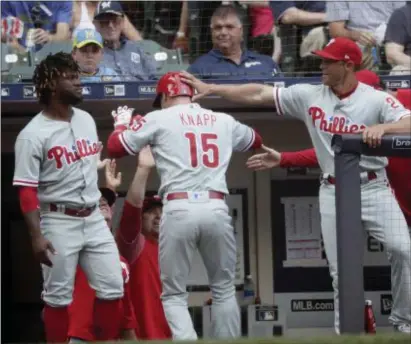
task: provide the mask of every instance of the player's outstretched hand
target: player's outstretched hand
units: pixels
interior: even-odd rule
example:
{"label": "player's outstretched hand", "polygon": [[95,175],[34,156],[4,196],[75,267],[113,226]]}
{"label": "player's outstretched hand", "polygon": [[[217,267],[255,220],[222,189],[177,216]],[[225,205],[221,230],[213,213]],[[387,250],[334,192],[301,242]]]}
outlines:
{"label": "player's outstretched hand", "polygon": [[150,146],[146,146],[139,152],[138,159],[138,167],[143,168],[148,168],[150,169],[154,167],[155,165],[155,161],[153,156],[151,150]]}
{"label": "player's outstretched hand", "polygon": [[35,256],[39,261],[40,263],[50,267],[54,266],[53,265],[50,259],[49,254],[55,255],[57,253],[56,252],[53,246],[50,241],[49,241],[41,235],[41,236],[35,238],[34,237],[32,241],[33,251]]}
{"label": "player's outstretched hand", "polygon": [[212,85],[210,84],[205,83],[186,71],[182,71],[180,74],[181,78],[182,81],[188,84],[194,88],[198,93],[194,95],[192,100],[195,101],[204,97],[208,95],[212,94]]}
{"label": "player's outstretched hand", "polygon": [[109,161],[105,166],[106,187],[114,191],[121,185],[122,181],[122,173],[120,172],[119,171],[116,175],[116,162],[114,158],[113,160]]}
{"label": "player's outstretched hand", "polygon": [[98,149],[97,158],[98,156],[97,169],[99,170],[103,169],[106,165],[106,164],[110,162],[110,159],[107,159],[101,160],[101,154],[103,150],[103,145],[101,141],[99,142],[98,143]]}
{"label": "player's outstretched hand", "polygon": [[368,127],[362,132],[363,142],[367,144],[372,148],[374,148],[380,146],[382,138],[385,133],[385,128],[386,128],[385,124],[380,124],[369,127]]}
{"label": "player's outstretched hand", "polygon": [[134,111],[134,108],[128,108],[128,106],[121,106],[116,109],[112,111],[111,114],[114,120],[114,125],[115,129],[119,128],[120,127],[124,127],[128,128]]}
{"label": "player's outstretched hand", "polygon": [[262,149],[266,152],[264,153],[254,155],[247,160],[246,165],[249,168],[257,171],[262,170],[268,169],[276,167],[280,165],[281,157],[281,153],[273,149],[269,148],[262,144]]}

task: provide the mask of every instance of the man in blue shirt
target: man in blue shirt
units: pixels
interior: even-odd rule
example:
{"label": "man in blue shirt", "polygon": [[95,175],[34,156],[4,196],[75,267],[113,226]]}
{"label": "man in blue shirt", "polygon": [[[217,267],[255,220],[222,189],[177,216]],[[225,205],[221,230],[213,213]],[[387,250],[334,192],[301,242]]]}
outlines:
{"label": "man in blue shirt", "polygon": [[100,1],[95,13],[94,21],[97,31],[102,35],[104,43],[103,56],[103,64],[112,69],[120,76],[123,81],[132,81],[147,80],[155,78],[156,72],[156,64],[153,58],[145,53],[140,42],[128,40],[121,36],[122,31],[124,24],[124,12],[121,5],[118,1]]}
{"label": "man in blue shirt", "polygon": [[76,32],[76,34],[73,40],[73,49],[72,54],[80,68],[80,73],[81,82],[87,83],[94,82],[117,81],[121,81],[121,78],[117,76],[115,71],[101,63],[103,55],[103,40],[101,35],[96,31],[92,29],[84,29]]}
{"label": "man in blue shirt", "polygon": [[1,14],[1,18],[14,17],[20,19],[24,24],[24,33],[22,38],[13,42],[8,42],[16,47],[24,49],[34,47],[37,51],[45,44],[52,42],[70,40],[70,25],[72,17],[72,1],[2,1]]}
{"label": "man in blue shirt", "polygon": [[270,78],[274,76],[278,76],[280,72],[278,65],[274,62],[270,56],[263,55],[250,51],[243,47],[243,28],[240,16],[236,8],[230,5],[222,5],[216,9],[211,19],[211,26],[212,40],[214,48],[208,53],[198,58],[187,70],[191,73],[197,75],[202,78],[233,78],[237,79],[264,78]]}

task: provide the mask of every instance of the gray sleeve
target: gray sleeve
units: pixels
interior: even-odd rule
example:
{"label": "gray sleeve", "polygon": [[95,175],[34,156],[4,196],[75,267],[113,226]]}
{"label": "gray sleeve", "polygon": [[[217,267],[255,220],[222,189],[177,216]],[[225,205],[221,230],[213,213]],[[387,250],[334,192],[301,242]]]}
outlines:
{"label": "gray sleeve", "polygon": [[39,141],[22,138],[18,137],[15,144],[15,167],[13,181],[13,185],[18,186],[38,187],[40,171],[40,167],[42,159],[42,149]]}
{"label": "gray sleeve", "polygon": [[348,2],[346,1],[337,1],[333,0],[335,1],[327,1],[326,4],[326,17],[325,21],[327,22],[346,21],[349,19],[349,11]]}
{"label": "gray sleeve", "polygon": [[407,38],[406,22],[406,17],[402,11],[403,10],[395,10],[391,16],[388,22],[387,27],[385,34],[385,43],[391,42],[399,44],[405,46],[407,42],[406,40]]}
{"label": "gray sleeve", "polygon": [[253,146],[255,139],[255,132],[252,128],[237,121],[233,117],[233,129],[232,134],[233,150],[241,152],[249,150]]}
{"label": "gray sleeve", "polygon": [[284,88],[274,87],[273,90],[274,101],[275,103],[278,115],[282,116],[286,115],[291,116],[304,121],[306,120],[307,112],[307,105],[311,97],[313,85],[305,84],[297,84]]}

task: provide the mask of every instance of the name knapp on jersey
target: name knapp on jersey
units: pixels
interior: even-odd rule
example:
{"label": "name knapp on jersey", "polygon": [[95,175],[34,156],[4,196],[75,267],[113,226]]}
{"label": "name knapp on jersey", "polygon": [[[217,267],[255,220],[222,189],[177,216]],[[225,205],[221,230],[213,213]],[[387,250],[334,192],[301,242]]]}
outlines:
{"label": "name knapp on jersey", "polygon": [[183,126],[210,126],[212,127],[215,123],[217,119],[215,115],[205,114],[190,115],[181,113],[180,116],[180,120]]}
{"label": "name knapp on jersey", "polygon": [[72,146],[70,151],[66,146],[55,146],[48,150],[47,157],[50,160],[56,160],[56,169],[61,169],[63,165],[63,158],[68,165],[89,156],[93,156],[98,154],[100,150],[100,146],[97,142],[92,143],[89,139],[78,139]]}

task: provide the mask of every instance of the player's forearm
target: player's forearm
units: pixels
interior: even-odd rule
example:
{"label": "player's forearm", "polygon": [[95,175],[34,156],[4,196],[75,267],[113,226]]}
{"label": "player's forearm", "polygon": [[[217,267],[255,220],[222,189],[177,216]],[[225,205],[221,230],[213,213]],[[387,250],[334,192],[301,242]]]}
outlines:
{"label": "player's forearm", "polygon": [[122,329],[121,338],[119,339],[126,340],[137,340],[134,329],[124,329],[123,331]]}
{"label": "player's forearm", "polygon": [[37,195],[37,188],[31,187],[19,187],[19,196],[20,206],[23,216],[28,227],[31,238],[35,238],[41,236],[40,223],[39,203]]}
{"label": "player's forearm", "polygon": [[345,27],[345,23],[346,22],[343,21],[339,22],[333,22],[329,24],[329,31],[330,35],[332,38],[339,37],[345,37],[350,39],[354,41],[358,41],[360,37],[361,33],[358,31],[348,29]]}
{"label": "player's forearm", "polygon": [[309,149],[295,152],[285,152],[281,153],[280,166],[285,168],[290,167],[305,167],[307,168],[318,167],[318,160],[314,149]]}
{"label": "player's forearm", "polygon": [[138,167],[131,185],[128,190],[126,197],[126,200],[133,206],[138,208],[142,208],[146,190],[146,184],[150,173],[150,169],[146,167]]}
{"label": "player's forearm", "polygon": [[212,85],[211,93],[222,97],[233,102],[245,104],[250,105],[262,105],[264,102],[263,96],[265,86],[260,84],[256,84],[250,83],[251,84],[237,85],[215,84]]}
{"label": "player's forearm", "polygon": [[129,155],[122,144],[119,137],[120,135],[124,130],[120,129],[117,129],[110,135],[107,142],[107,146],[108,154],[110,158],[121,158]]}
{"label": "player's forearm", "polygon": [[396,122],[392,123],[387,123],[386,126],[385,130],[385,134],[402,134],[400,133],[407,134],[411,134],[411,116],[407,116]]}
{"label": "player's forearm", "polygon": [[302,10],[293,7],[286,10],[286,11],[281,18],[281,24],[297,24],[303,26],[307,26],[320,24],[324,22],[326,14],[323,12],[310,12]]}
{"label": "player's forearm", "polygon": [[123,212],[120,220],[120,224],[119,228],[116,233],[116,241],[121,255],[131,264],[134,260],[138,253],[140,247],[141,235],[141,225],[142,219],[141,208],[135,207],[126,200],[123,207]]}

